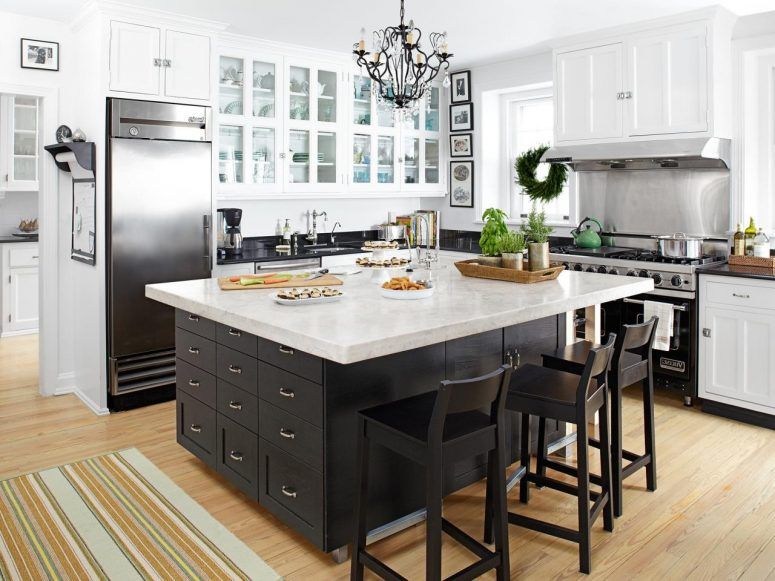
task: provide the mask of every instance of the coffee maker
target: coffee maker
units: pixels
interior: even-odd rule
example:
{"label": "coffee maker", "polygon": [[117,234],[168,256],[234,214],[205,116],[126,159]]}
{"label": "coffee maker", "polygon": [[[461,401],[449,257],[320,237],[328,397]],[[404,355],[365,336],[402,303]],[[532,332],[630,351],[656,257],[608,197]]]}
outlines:
{"label": "coffee maker", "polygon": [[242,215],[242,210],[237,208],[221,208],[217,210],[217,247],[220,255],[228,256],[241,255],[242,253],[243,240],[240,228],[240,224]]}

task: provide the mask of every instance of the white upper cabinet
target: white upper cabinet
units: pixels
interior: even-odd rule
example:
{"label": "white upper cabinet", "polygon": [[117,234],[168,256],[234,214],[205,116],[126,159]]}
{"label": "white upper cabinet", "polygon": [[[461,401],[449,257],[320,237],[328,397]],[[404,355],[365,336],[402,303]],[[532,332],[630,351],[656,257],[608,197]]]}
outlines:
{"label": "white upper cabinet", "polygon": [[628,77],[626,99],[628,105],[629,135],[644,135],[703,132],[708,130],[708,109],[709,95],[707,56],[707,29],[703,24],[638,37],[628,42]]}
{"label": "white upper cabinet", "polygon": [[623,48],[621,43],[557,53],[555,61],[556,97],[556,141],[569,141],[623,137],[623,109],[622,105],[623,79]]}
{"label": "white upper cabinet", "polygon": [[0,98],[0,195],[6,191],[37,191],[39,187],[38,175],[39,167],[39,100],[34,97],[3,95]]}
{"label": "white upper cabinet", "polygon": [[210,99],[210,39],[206,36],[170,30],[166,30],[166,45],[164,66],[165,72],[165,96],[170,97],[175,97],[206,100]]}

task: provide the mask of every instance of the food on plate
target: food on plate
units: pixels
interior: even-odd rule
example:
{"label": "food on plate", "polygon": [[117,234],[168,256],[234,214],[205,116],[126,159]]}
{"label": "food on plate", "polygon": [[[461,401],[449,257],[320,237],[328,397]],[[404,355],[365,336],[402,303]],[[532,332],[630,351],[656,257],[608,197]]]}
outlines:
{"label": "food on plate", "polygon": [[388,259],[375,259],[366,257],[356,259],[357,265],[369,268],[390,268],[404,266],[410,262],[407,258],[395,257]]}
{"label": "food on plate", "polygon": [[411,291],[426,290],[426,285],[411,281],[409,277],[394,277],[382,285],[382,288],[389,290],[400,291]]}
{"label": "food on plate", "polygon": [[295,288],[278,291],[277,298],[287,300],[294,300],[317,299],[328,297],[337,297],[342,295],[341,291],[327,287],[322,288],[307,288],[301,289]]}
{"label": "food on plate", "polygon": [[380,249],[396,249],[400,246],[397,241],[392,241],[377,240],[373,241],[366,241],[363,246],[367,248]]}

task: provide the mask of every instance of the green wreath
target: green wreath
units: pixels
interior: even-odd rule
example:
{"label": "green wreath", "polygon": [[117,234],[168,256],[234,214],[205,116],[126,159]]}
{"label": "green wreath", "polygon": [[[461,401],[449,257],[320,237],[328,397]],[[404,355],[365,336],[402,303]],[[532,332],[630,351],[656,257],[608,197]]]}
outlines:
{"label": "green wreath", "polygon": [[546,179],[542,181],[536,178],[536,171],[542,156],[550,148],[547,146],[540,146],[526,152],[517,158],[514,165],[517,176],[515,182],[522,187],[524,193],[533,201],[548,203],[560,195],[567,179],[567,167],[563,164],[550,164],[550,168]]}

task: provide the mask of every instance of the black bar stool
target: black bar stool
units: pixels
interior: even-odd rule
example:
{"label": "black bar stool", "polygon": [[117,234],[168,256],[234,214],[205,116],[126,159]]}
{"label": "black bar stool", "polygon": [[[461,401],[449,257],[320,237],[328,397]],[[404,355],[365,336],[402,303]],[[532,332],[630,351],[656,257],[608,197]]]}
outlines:
{"label": "black bar stool", "polygon": [[[504,407],[512,368],[505,365],[492,373],[475,379],[441,382],[439,390],[363,410],[359,414],[356,501],[355,508],[356,528],[352,554],[351,580],[363,580],[364,566],[386,579],[406,579],[366,551],[366,529],[369,453],[370,444],[382,445],[426,467],[427,528],[426,537],[426,578],[435,581],[441,579],[441,532],[446,533],[479,557],[478,561],[458,572],[451,579],[473,579],[491,569],[496,569],[498,580],[510,579],[508,531],[506,516]],[[488,452],[488,490],[492,485],[498,493],[494,495],[495,551],[491,551],[442,516],[442,478],[444,465]],[[489,415],[481,412],[481,408],[489,408]]]}
{"label": "black bar stool", "polygon": [[[590,348],[581,376],[530,364],[518,368],[512,377],[507,398],[507,409],[521,413],[521,466],[526,471],[520,482],[520,501],[527,504],[529,497],[528,482],[576,496],[578,500],[578,531],[511,512],[507,516],[509,523],[578,543],[581,573],[589,573],[591,569],[591,527],[602,511],[605,531],[613,531],[613,513],[611,499],[611,466],[608,425],[607,371],[612,357],[616,335],[612,334],[606,346]],[[577,425],[577,456],[578,468],[573,471],[579,481],[577,486],[545,476],[545,466],[538,466],[536,472],[530,471],[529,420],[531,415],[539,417],[539,423],[549,418]],[[588,465],[588,425],[597,411],[600,415],[601,463],[600,492],[590,490],[590,477]],[[489,488],[485,521],[485,541],[489,542],[492,536]],[[539,451],[547,443],[539,441]],[[594,502],[590,509],[590,499]]]}
{"label": "black bar stool", "polygon": [[[612,360],[609,387],[611,399],[611,445],[613,500],[615,517],[622,516],[623,500],[623,480],[642,468],[646,468],[647,487],[648,491],[655,491],[657,486],[654,416],[654,393],[652,369],[652,346],[658,318],[654,317],[645,323],[632,325],[623,325],[624,332],[616,343]],[[622,448],[622,390],[642,380],[645,453],[640,455]],[[589,341],[580,341],[543,356],[543,366],[580,375],[592,346]],[[539,457],[542,467],[556,467],[556,463],[545,459],[545,444],[541,446],[541,425],[539,425]],[[590,445],[599,447],[601,443],[590,437]],[[623,460],[630,462],[623,467]]]}

